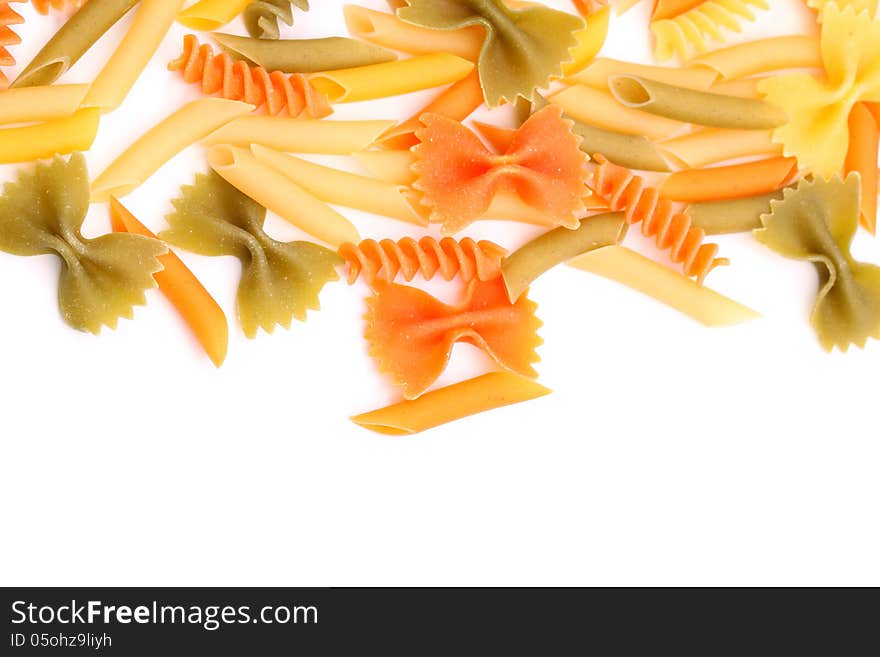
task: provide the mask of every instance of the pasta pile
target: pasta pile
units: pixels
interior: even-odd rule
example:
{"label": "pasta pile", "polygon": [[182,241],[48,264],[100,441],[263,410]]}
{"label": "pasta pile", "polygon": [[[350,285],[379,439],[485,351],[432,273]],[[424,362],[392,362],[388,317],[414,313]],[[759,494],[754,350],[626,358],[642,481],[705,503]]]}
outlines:
{"label": "pasta pile", "polygon": [[[541,321],[528,289],[542,274],[562,263],[642,292],[711,328],[754,320],[759,314],[703,284],[717,266],[736,264],[710,236],[744,232],[782,257],[814,263],[819,290],[810,319],[823,348],[844,350],[880,336],[880,267],[855,260],[850,247],[857,230],[876,231],[880,129],[880,22],[876,0],[806,0],[816,27],[808,33],[749,40],[743,36],[770,6],[765,0],[575,0],[568,12],[521,0],[390,0],[388,13],[353,5],[341,6],[350,34],[307,39],[281,38],[310,8],[306,0],[202,0],[185,8],[180,0],[33,0],[37,13],[68,12],[67,20],[11,82],[0,72],[0,163],[22,163],[16,182],[6,183],[0,195],[0,250],[17,256],[56,254],[62,263],[57,292],[62,317],[71,327],[96,334],[147,302],[145,291],[157,286],[184,319],[212,362],[219,368],[227,355],[229,331],[226,314],[172,248],[208,256],[235,256],[241,263],[236,316],[247,338],[307,319],[324,287],[342,279],[367,291],[364,337],[367,351],[400,394],[399,403],[351,418],[357,425],[388,435],[408,435],[477,413],[549,394],[536,380]],[[204,97],[179,108],[131,143],[105,170],[90,178],[83,152],[90,150],[104,115],[119,108],[176,21],[190,30],[168,72],[198,86]],[[201,145],[210,171],[182,182],[165,230],[154,233],[121,202],[180,151]],[[662,67],[599,57],[613,15],[641,3],[652,3],[646,34]],[[434,89],[430,103],[406,120],[333,120],[334,106]],[[105,32],[124,19],[125,35],[90,85],[56,84]],[[458,342],[470,343],[489,356],[491,372],[450,386],[435,388]],[[472,224],[489,220],[517,221],[535,226],[535,238],[512,249],[499,229],[497,240],[475,240],[463,234]],[[411,237],[362,236],[346,208],[401,221]],[[11,67],[20,14],[0,0],[0,66]],[[86,239],[80,229],[91,204],[108,203],[113,233]],[[269,210],[301,230],[309,239],[281,243],[263,229]],[[639,253],[624,245],[631,225],[655,242],[651,253]],[[451,304],[433,297],[424,284],[438,277],[458,289]],[[364,173],[315,163],[311,155],[348,156]],[[240,15],[249,36],[216,32]],[[482,106],[500,120],[466,122]]]}

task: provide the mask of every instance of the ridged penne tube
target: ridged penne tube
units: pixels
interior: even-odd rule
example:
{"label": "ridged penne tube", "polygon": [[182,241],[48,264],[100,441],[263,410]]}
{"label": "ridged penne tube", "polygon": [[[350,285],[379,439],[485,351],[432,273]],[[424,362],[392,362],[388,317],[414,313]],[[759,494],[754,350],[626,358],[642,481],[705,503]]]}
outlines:
{"label": "ridged penne tube", "polygon": [[507,372],[494,372],[426,393],[417,399],[404,401],[394,405],[350,418],[354,423],[377,433],[397,436],[412,435],[466,417],[505,406],[535,399],[548,394],[550,390],[528,378]]}
{"label": "ridged penne tube", "polygon": [[88,89],[88,85],[56,85],[52,86],[24,87],[4,90],[0,90],[0,125],[5,125],[17,123],[48,121],[71,115],[77,110]]}
{"label": "ridged penne tube", "polygon": [[772,193],[758,196],[727,200],[695,203],[688,206],[687,213],[695,227],[701,228],[708,235],[728,234],[750,232],[762,228],[761,215],[771,212],[771,200],[782,200],[784,194],[782,189]]}
{"label": "ridged penne tube", "polygon": [[340,121],[297,119],[288,117],[251,115],[235,119],[207,136],[203,142],[207,145],[225,144],[237,146],[263,145],[285,152],[321,154],[349,154],[367,149],[384,133],[396,124],[392,121]]}
{"label": "ridged penne tube", "polygon": [[790,183],[798,173],[797,159],[793,158],[777,157],[743,164],[679,171],[669,176],[659,187],[660,198],[692,203],[752,196],[773,192]]}
{"label": "ridged penne tube", "polygon": [[710,128],[696,131],[692,133],[657,144],[656,147],[659,151],[690,168],[697,168],[742,157],[765,155],[770,156],[783,154],[783,145],[772,142],[772,130],[730,130]]}
{"label": "ridged penne tube", "polygon": [[628,108],[635,109],[682,122],[711,127],[731,129],[772,129],[788,122],[788,115],[779,108],[760,100],[718,94],[679,87],[635,76],[619,75],[608,79],[611,91],[616,100]]}
{"label": "ridged penne tube", "polygon": [[474,63],[447,53],[436,53],[412,58],[362,67],[323,72],[309,76],[310,83],[319,91],[323,93],[333,102],[353,102],[394,96],[436,87],[456,82],[467,76],[474,68]]}
{"label": "ridged penne tube", "polygon": [[669,166],[658,151],[658,147],[643,136],[618,133],[577,121],[573,121],[573,132],[582,137],[581,148],[591,156],[597,153],[603,154],[612,162],[633,169],[653,171],[669,171]]}
{"label": "ridged penne tube", "polygon": [[600,90],[580,84],[576,84],[562,90],[548,98],[550,102],[561,107],[569,117],[581,122],[624,134],[641,135],[653,140],[660,140],[671,137],[685,129],[685,125],[680,122],[623,106],[607,91]]}
{"label": "ridged penne tube", "polygon": [[204,31],[212,31],[228,23],[240,14],[250,4],[251,0],[200,0],[182,12],[177,17],[178,22],[192,29]]}
{"label": "ridged penne tube", "polygon": [[396,54],[378,46],[342,37],[331,37],[311,39],[274,39],[252,38],[220,33],[216,33],[212,36],[226,51],[255,65],[261,66],[270,71],[280,71],[288,73],[308,73],[369,65],[397,60]]}
{"label": "ridged penne tube", "polygon": [[606,58],[597,58],[586,68],[581,72],[571,77],[570,82],[575,82],[599,89],[607,89],[609,78],[618,75],[634,75],[657,81],[684,87],[702,90],[707,90],[719,77],[718,73],[705,68],[673,68],[660,66],[646,65]]}
{"label": "ridged penne tube", "polygon": [[412,169],[415,159],[414,155],[408,150],[390,150],[386,151],[368,151],[356,152],[351,155],[372,177],[388,182],[400,185],[410,185],[417,179],[417,175]]}
{"label": "ridged penne tube", "polygon": [[785,36],[758,40],[714,51],[695,58],[689,62],[687,71],[711,70],[725,79],[734,79],[767,72],[795,68],[823,68],[819,39],[811,36]]}
{"label": "ridged penne tube", "polygon": [[623,213],[606,213],[581,220],[580,227],[574,230],[562,227],[551,230],[526,244],[505,259],[502,265],[502,276],[510,301],[515,302],[538,277],[553,267],[590,250],[620,243],[626,233],[627,227]]}
{"label": "ridged penne tube", "polygon": [[471,61],[477,61],[485,38],[485,31],[479,26],[455,30],[434,30],[406,23],[394,15],[354,5],[345,5],[343,11],[349,33],[354,37],[388,48],[405,52],[412,55],[425,55],[440,52],[450,53]]}
{"label": "ridged penne tube", "polygon": [[290,223],[316,238],[336,248],[347,242],[359,242],[360,238],[356,229],[347,219],[272,167],[257,160],[251,150],[227,145],[216,145],[209,150],[208,159],[210,165],[218,174],[240,191]]}
{"label": "ridged penne tube", "polygon": [[81,109],[70,116],[28,126],[0,129],[0,164],[26,162],[51,157],[56,154],[64,154],[89,150],[96,136],[100,119],[100,111],[92,109]]}
{"label": "ridged penne tube", "polygon": [[216,98],[207,98],[194,101],[183,107],[161,121],[130,146],[93,181],[91,188],[92,202],[108,201],[111,195],[119,197],[131,192],[143,183],[165,163],[182,150],[199,141],[224,124],[253,110],[253,106],[245,103]]}
{"label": "ridged penne tube", "polygon": [[271,167],[323,202],[356,209],[422,226],[427,225],[426,213],[420,213],[420,206],[414,193],[403,186],[334,169],[303,160],[259,145],[252,145],[251,150],[258,161]]}
{"label": "ridged penne tube", "polygon": [[727,80],[723,79],[713,85],[709,91],[713,93],[744,98],[760,99],[762,95],[759,90],[759,85],[766,76],[751,78],[743,78]]}
{"label": "ridged penne tube", "polygon": [[694,319],[707,327],[721,327],[734,325],[760,318],[759,313],[708,288],[625,247],[614,245],[591,251],[576,257],[567,263],[571,266],[610,279],[642,293]]}
{"label": "ridged penne tube", "polygon": [[168,32],[184,0],[141,0],[141,4],[127,33],[94,81],[83,103],[84,107],[98,107],[105,111],[111,111],[121,104]]}

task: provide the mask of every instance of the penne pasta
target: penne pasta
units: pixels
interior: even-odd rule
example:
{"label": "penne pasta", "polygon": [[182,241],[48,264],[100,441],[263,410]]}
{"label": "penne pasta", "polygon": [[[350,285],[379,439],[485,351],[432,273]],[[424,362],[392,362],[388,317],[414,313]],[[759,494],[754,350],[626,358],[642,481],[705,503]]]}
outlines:
{"label": "penne pasta", "polygon": [[416,195],[405,187],[312,163],[259,145],[253,145],[251,150],[258,161],[273,168],[314,196],[324,202],[360,210],[422,226],[427,225],[426,212],[420,206]]}
{"label": "penne pasta", "polygon": [[347,219],[272,167],[258,161],[251,150],[232,146],[216,145],[209,150],[208,159],[211,166],[218,174],[243,193],[289,222],[317,239],[337,248],[347,242],[360,242],[360,237],[356,229]]}
{"label": "penne pasta", "polygon": [[177,21],[189,28],[204,31],[213,31],[233,20],[249,5],[252,0],[200,0],[180,13],[177,17]]}
{"label": "penne pasta", "polygon": [[28,126],[0,129],[0,164],[26,162],[51,157],[56,154],[64,154],[89,150],[96,136],[100,119],[100,112],[92,109],[82,109],[69,116]]}
{"label": "penne pasta", "polygon": [[685,70],[710,70],[726,79],[734,79],[767,72],[795,68],[823,68],[819,39],[811,36],[785,36],[758,40],[714,51],[692,59]]}
{"label": "penne pasta", "polygon": [[631,75],[688,88],[707,90],[718,78],[718,73],[704,68],[690,68],[682,69],[632,63],[606,58],[597,58],[583,71],[572,77],[569,81],[589,86],[598,89],[608,89],[609,78],[619,75]]}
{"label": "penne pasta", "polygon": [[711,93],[747,98],[757,99],[763,97],[759,90],[759,84],[767,77],[756,77],[754,78],[746,78],[727,80],[723,79],[713,85],[710,89]]}
{"label": "penne pasta", "polygon": [[366,151],[353,153],[354,159],[373,177],[388,182],[400,185],[410,185],[416,180],[417,176],[412,167],[415,161],[413,154],[408,150],[391,150],[387,151]]}
{"label": "penne pasta", "polygon": [[331,102],[353,102],[394,96],[454,83],[466,77],[474,68],[474,64],[457,56],[446,53],[438,53],[362,67],[336,70],[310,75],[309,80],[313,86],[328,97]]}
{"label": "penne pasta", "polygon": [[349,154],[367,149],[384,133],[396,124],[392,121],[340,121],[297,119],[288,117],[249,115],[235,119],[208,135],[203,142],[208,145],[225,144],[245,147],[254,144],[261,144],[283,152],[325,154]]}
{"label": "penne pasta", "polygon": [[644,294],[694,319],[707,327],[721,327],[734,325],[760,318],[759,313],[708,288],[625,247],[614,245],[587,252],[569,261],[570,266],[610,279]]}
{"label": "penne pasta", "polygon": [[873,235],[876,230],[877,200],[878,192],[878,125],[872,113],[864,103],[857,103],[851,111],[848,122],[849,132],[849,146],[844,168],[846,174],[858,172],[861,183],[860,206],[860,223]]}
{"label": "penne pasta", "polygon": [[720,167],[687,170],[673,173],[659,187],[660,198],[693,203],[760,195],[777,190],[791,182],[798,172],[797,160],[793,158],[779,157],[742,164]]}
{"label": "penne pasta", "polygon": [[697,168],[742,157],[767,155],[765,156],[783,155],[783,146],[772,141],[772,130],[730,130],[709,128],[699,130],[689,134],[660,143],[656,146],[659,151],[689,168]]}
{"label": "penne pasta", "polygon": [[494,372],[423,394],[417,400],[409,400],[381,409],[359,415],[351,418],[354,423],[377,433],[396,436],[411,435],[466,417],[505,406],[535,399],[550,393],[548,389],[528,378],[507,372]]}
{"label": "penne pasta", "polygon": [[119,197],[131,192],[143,183],[166,162],[185,148],[199,141],[224,124],[253,110],[253,106],[236,101],[212,98],[195,100],[173,113],[151,129],[130,146],[93,181],[91,188],[92,202],[108,201],[111,195]]}
{"label": "penne pasta", "polygon": [[88,89],[88,85],[57,85],[53,86],[23,87],[4,90],[0,90],[0,125],[6,125],[18,123],[47,121],[69,116],[77,110]]}
{"label": "penne pasta", "polygon": [[168,32],[184,0],[141,0],[141,4],[128,31],[93,83],[83,103],[84,107],[97,107],[105,111],[111,111],[121,104]]}

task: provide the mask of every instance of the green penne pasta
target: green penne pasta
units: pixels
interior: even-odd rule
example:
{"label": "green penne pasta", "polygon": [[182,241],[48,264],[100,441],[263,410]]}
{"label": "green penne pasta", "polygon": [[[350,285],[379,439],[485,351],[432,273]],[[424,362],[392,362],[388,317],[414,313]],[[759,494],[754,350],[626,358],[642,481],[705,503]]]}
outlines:
{"label": "green penne pasta", "polygon": [[581,220],[580,227],[574,230],[562,227],[551,230],[525,245],[505,259],[502,268],[502,277],[510,299],[514,303],[534,280],[553,267],[591,250],[619,243],[625,235],[627,228],[623,213],[617,212],[598,215]]}
{"label": "green penne pasta", "polygon": [[616,100],[628,108],[636,109],[667,118],[697,125],[731,129],[771,129],[787,123],[789,118],[784,111],[762,100],[719,94],[680,87],[631,75],[619,75],[609,78],[609,87]]}
{"label": "green penne pasta", "polygon": [[761,215],[769,212],[771,208],[771,201],[783,199],[784,191],[780,190],[769,194],[744,198],[691,204],[688,208],[687,213],[691,218],[693,226],[704,230],[707,235],[738,233],[751,231],[762,228]]}
{"label": "green penne pasta", "polygon": [[308,73],[358,67],[387,62],[397,59],[396,53],[379,46],[343,37],[334,37],[311,39],[261,39],[237,36],[223,33],[212,35],[222,47],[233,56],[263,67],[271,71],[281,71],[289,73]]}
{"label": "green penne pasta", "polygon": [[15,87],[39,86],[52,84],[87,52],[97,40],[128,12],[140,0],[92,0],[81,7],[59,30],[46,44],[10,86]]}

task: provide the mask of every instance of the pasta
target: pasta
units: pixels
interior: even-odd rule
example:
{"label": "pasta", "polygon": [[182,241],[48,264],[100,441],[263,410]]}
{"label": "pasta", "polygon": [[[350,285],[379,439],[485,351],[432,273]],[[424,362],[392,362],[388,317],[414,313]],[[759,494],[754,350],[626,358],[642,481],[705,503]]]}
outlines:
{"label": "pasta", "polygon": [[428,224],[412,192],[404,187],[315,164],[259,145],[252,145],[251,150],[259,162],[276,170],[310,194],[325,202],[345,206],[423,226]]}
{"label": "pasta", "polygon": [[51,162],[38,164],[33,172],[20,172],[16,182],[7,183],[0,198],[0,250],[19,256],[57,255],[62,262],[58,287],[58,303],[64,321],[74,329],[98,334],[103,326],[115,328],[120,317],[132,318],[133,306],[146,304],[145,290],[156,287],[153,275],[163,268],[158,259],[167,249],[158,241],[140,236],[121,234],[104,235],[93,239],[84,237],[80,231],[89,207],[87,170],[84,157],[77,153],[66,160],[56,156]]}
{"label": "pasta", "polygon": [[701,283],[711,270],[718,266],[728,264],[727,259],[715,259],[719,247],[713,244],[703,244],[704,233],[701,229],[693,227],[687,214],[675,211],[673,204],[667,200],[660,199],[658,189],[646,186],[643,179],[624,168],[610,163],[600,154],[595,158],[598,165],[587,185],[614,211],[624,211],[627,224],[641,223],[642,233],[647,237],[655,237],[658,248],[669,250],[673,262],[682,264],[687,276],[696,276]]}
{"label": "pasta", "polygon": [[[212,36],[225,50],[238,58],[271,71],[278,71],[288,73],[309,73],[349,67],[357,67],[392,61],[398,58],[393,52],[371,44],[341,37],[331,37],[315,39],[275,40],[249,38],[227,34],[216,33]],[[250,6],[263,1],[259,0]]]}
{"label": "pasta", "polygon": [[116,109],[123,101],[155,52],[171,26],[184,0],[142,0],[129,30],[92,84],[83,105],[87,107],[98,107],[106,112]]}
{"label": "pasta", "polygon": [[772,131],[750,130],[730,130],[711,128],[696,131],[683,136],[659,143],[656,147],[662,154],[684,164],[687,167],[696,168],[742,157],[755,156],[781,156],[783,151],[782,146],[773,142]]}
{"label": "pasta", "polygon": [[438,115],[427,114],[422,117],[423,128],[416,133],[421,143],[413,149],[419,161],[414,165],[418,178],[413,186],[424,194],[423,203],[431,209],[431,221],[441,223],[444,234],[454,234],[487,213],[495,195],[502,189],[513,191],[527,204],[552,217],[557,225],[575,228],[579,225],[576,215],[584,210],[585,155],[579,148],[579,139],[572,133],[559,108],[548,106],[531,116],[517,132],[509,149],[498,156],[487,150],[478,137],[457,122]]}
{"label": "pasta", "polygon": [[266,209],[240,192],[215,173],[197,175],[193,186],[184,186],[180,197],[173,202],[175,211],[166,218],[170,228],[159,235],[166,241],[187,250],[207,256],[234,255],[242,261],[242,271],[237,298],[239,320],[247,337],[254,338],[260,328],[271,334],[278,325],[289,329],[292,320],[306,321],[307,310],[319,310],[319,293],[325,284],[338,278],[335,267],[339,262],[338,256],[329,249],[305,241],[279,242],[270,237],[263,231]]}
{"label": "pasta", "polygon": [[100,112],[92,109],[82,109],[67,117],[56,119],[33,125],[0,129],[0,164],[26,162],[44,158],[49,158],[56,154],[68,154],[77,151],[84,151],[90,148],[96,136],[100,119]]}
{"label": "pasta", "polygon": [[424,237],[417,241],[412,238],[405,238],[396,242],[387,238],[380,241],[364,240],[358,244],[348,243],[341,246],[338,253],[348,266],[348,281],[350,285],[361,279],[372,285],[378,281],[392,283],[399,274],[409,283],[419,273],[426,281],[438,274],[448,282],[457,276],[466,283],[472,280],[488,281],[498,277],[501,271],[501,263],[506,255],[506,250],[490,241],[483,240],[479,242],[466,238],[459,241],[452,238],[444,238],[439,241],[431,237]]}
{"label": "pasta", "polygon": [[229,100],[241,100],[257,107],[265,106],[269,114],[276,115],[285,111],[292,117],[306,116],[312,118],[320,118],[332,113],[327,98],[312,87],[303,74],[288,75],[279,71],[270,72],[261,67],[252,67],[243,61],[234,61],[228,53],[215,54],[209,44],[200,45],[195,35],[185,35],[183,53],[179,58],[169,63],[168,69],[181,71],[184,80],[190,83],[199,82],[203,92],[208,95],[217,93]]}
{"label": "pasta", "polygon": [[709,327],[727,327],[760,318],[759,313],[695,282],[641,255],[621,246],[609,246],[590,251],[569,261],[570,266],[613,280],[653,298]]}
{"label": "pasta", "polygon": [[651,30],[655,37],[655,56],[662,61],[670,59],[677,55],[686,60],[695,52],[703,52],[708,49],[708,40],[724,41],[724,28],[734,32],[741,32],[741,22],[755,20],[755,16],[750,7],[768,9],[769,5],[766,0],[709,0],[673,18],[652,21]]}
{"label": "pasta", "polygon": [[129,147],[94,180],[91,190],[93,202],[108,201],[111,195],[122,196],[129,193],[141,185],[166,162],[185,148],[197,142],[228,122],[251,111],[253,107],[245,103],[220,99],[200,99],[185,106],[160,122]]}
{"label": "pasta", "polygon": [[489,107],[496,107],[505,99],[512,102],[518,95],[531,100],[536,89],[546,87],[551,77],[559,77],[563,74],[562,65],[572,60],[571,49],[578,44],[574,33],[585,28],[584,21],[578,17],[541,6],[531,6],[520,9],[510,9],[499,0],[448,0],[444,2],[433,0],[410,0],[407,6],[398,10],[397,14],[403,21],[424,27],[448,30],[476,25],[485,27],[486,35],[478,61],[478,68],[485,99]]}
{"label": "pasta", "polygon": [[5,125],[17,123],[46,121],[66,117],[74,113],[79,106],[87,91],[87,85],[58,85],[33,88],[24,87],[0,91],[0,125]]}
{"label": "pasta", "polygon": [[861,184],[860,207],[860,223],[874,235],[876,229],[877,202],[878,190],[878,171],[877,167],[878,157],[878,125],[874,116],[864,103],[857,103],[853,108],[848,121],[850,141],[844,168],[846,174],[853,172],[859,173]]}
{"label": "pasta", "polygon": [[[7,46],[16,45],[21,42],[20,38],[9,26],[24,23],[23,17],[11,8],[9,0],[0,0],[0,67],[5,66],[10,66],[16,63],[15,59],[7,48]],[[8,83],[8,79],[0,69],[0,89],[4,89]]]}
{"label": "pasta", "polygon": [[780,157],[737,165],[680,171],[672,174],[659,187],[660,198],[687,202],[700,202],[751,196],[773,192],[790,183],[797,173],[797,162],[792,158]]}
{"label": "pasta", "polygon": [[412,185],[418,177],[412,168],[416,158],[409,150],[405,151],[366,151],[353,153],[354,159],[373,177],[388,182],[400,185]]}
{"label": "pasta", "polygon": [[203,31],[213,31],[228,23],[245,10],[252,0],[200,0],[179,14],[177,18],[178,22],[191,29]]}
{"label": "pasta", "polygon": [[101,36],[123,17],[140,0],[103,0],[99,2],[87,3],[68,19],[22,71],[13,83],[12,87],[42,86],[52,84],[81,58]]}
{"label": "pasta", "polygon": [[64,10],[77,10],[88,0],[31,0],[31,3],[38,13],[45,16],[49,14],[50,8],[57,11]]}
{"label": "pasta", "polygon": [[553,267],[576,256],[591,250],[620,243],[626,234],[627,226],[623,213],[606,213],[581,220],[579,228],[574,230],[559,228],[550,231],[533,240],[506,258],[502,266],[502,276],[510,301],[515,302],[538,277]]}
{"label": "pasta", "polygon": [[245,26],[251,37],[263,39],[278,39],[280,35],[279,26],[279,21],[289,26],[293,25],[292,5],[303,11],[309,11],[309,0],[253,0],[244,10],[243,15]]}
{"label": "pasta", "polygon": [[487,353],[499,367],[529,377],[538,376],[532,365],[539,360],[535,350],[542,342],[536,333],[541,324],[534,314],[536,305],[523,295],[514,305],[508,299],[503,283],[498,278],[485,282],[473,280],[468,284],[461,303],[450,307],[421,290],[392,283],[377,285],[373,295],[367,299],[367,307],[365,336],[370,354],[376,361],[380,371],[391,376],[395,384],[402,386],[405,399],[416,399],[426,391],[443,372],[449,360],[453,345],[461,341],[471,343]]}
{"label": "pasta", "polygon": [[687,209],[687,213],[695,227],[702,229],[708,235],[748,232],[762,227],[760,216],[770,211],[771,200],[783,198],[783,190],[763,195],[727,200],[690,204]]}
{"label": "pasta", "polygon": [[319,240],[337,248],[343,243],[361,241],[357,230],[347,219],[273,168],[258,161],[251,150],[221,145],[212,147],[209,151],[208,160],[213,169],[226,180],[246,195]]}
{"label": "pasta", "polygon": [[462,418],[509,405],[532,400],[551,393],[548,389],[529,379],[507,372],[494,372],[424,394],[418,400],[406,401],[351,418],[354,423],[380,434],[399,436],[416,434]]}
{"label": "pasta", "polygon": [[276,116],[262,116],[250,115],[234,119],[206,137],[203,143],[209,145],[223,144],[244,147],[254,144],[269,146],[284,152],[346,155],[366,149],[395,124],[391,121],[337,121],[298,119]]}
{"label": "pasta", "polygon": [[[859,176],[851,173],[843,182],[838,175],[829,181],[818,179],[801,181],[796,189],[786,190],[783,200],[771,202],[771,211],[761,217],[763,227],[753,233],[758,240],[785,257],[812,262],[816,266],[820,287],[812,313],[811,322],[823,347],[830,352],[835,346],[845,352],[851,344],[863,347],[867,339],[880,337],[880,267],[855,261],[850,252],[850,245],[858,226],[859,210]],[[826,8],[827,13],[834,5],[830,4]]]}
{"label": "pasta", "polygon": [[[190,327],[215,366],[220,367],[225,360],[228,346],[228,327],[225,315],[220,307],[198,280],[173,251],[169,251],[164,255],[158,257],[163,269],[153,275],[159,288]],[[148,238],[157,239],[155,235],[135,218],[114,196],[110,200],[111,220],[114,232],[140,235]]]}
{"label": "pasta", "polygon": [[319,91],[323,93],[334,103],[345,102],[354,102],[399,95],[452,83],[466,77],[473,69],[473,63],[456,56],[445,53],[438,53],[366,66],[328,71],[311,75],[308,80]]}
{"label": "pasta", "polygon": [[822,68],[822,63],[819,40],[814,37],[797,35],[762,39],[718,50],[704,54],[691,60],[685,70],[693,72],[702,71],[714,73],[725,79],[735,79],[767,72],[796,68]]}
{"label": "pasta", "polygon": [[698,125],[721,128],[747,130],[771,129],[787,123],[788,117],[781,110],[760,100],[730,96],[678,87],[634,76],[619,75],[609,79],[609,85],[616,100],[625,106],[679,121]]}
{"label": "pasta", "polygon": [[571,77],[571,81],[602,90],[608,90],[608,79],[620,75],[627,75],[640,77],[677,86],[701,90],[707,90],[718,79],[718,74],[710,69],[697,67],[677,68],[639,64],[607,58],[597,58],[586,68],[576,75]]}

